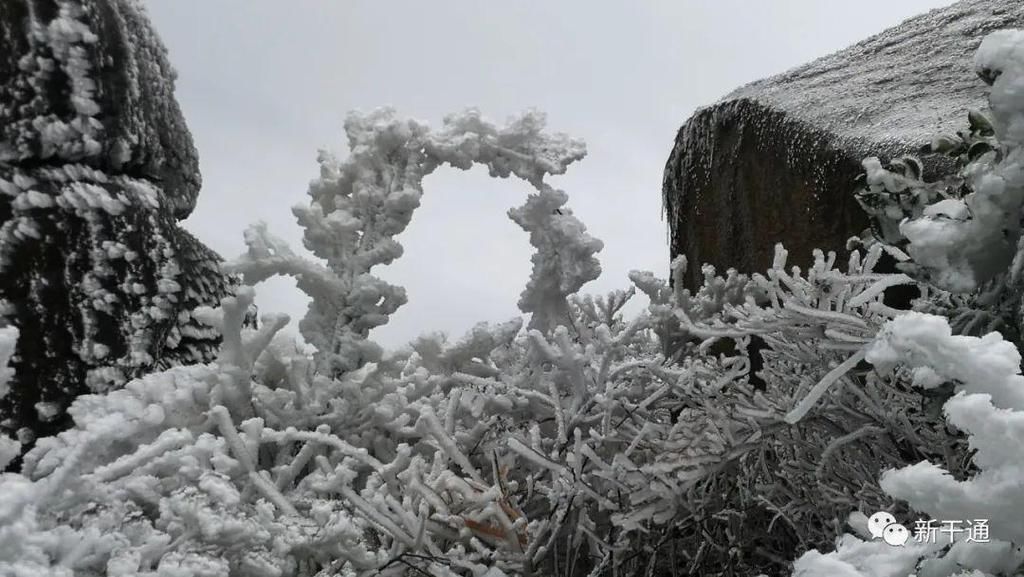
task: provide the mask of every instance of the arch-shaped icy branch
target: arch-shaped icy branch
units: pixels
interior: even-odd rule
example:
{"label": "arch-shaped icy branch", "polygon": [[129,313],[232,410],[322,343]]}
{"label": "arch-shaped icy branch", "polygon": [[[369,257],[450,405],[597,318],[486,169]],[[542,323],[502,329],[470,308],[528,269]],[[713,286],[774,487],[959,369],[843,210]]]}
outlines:
{"label": "arch-shaped icy branch", "polygon": [[587,234],[585,226],[565,207],[568,197],[543,182],[545,175],[564,173],[569,165],[585,156],[585,144],[564,134],[544,133],[546,121],[542,113],[531,110],[499,127],[484,120],[475,108],[447,116],[437,132],[417,121],[398,118],[393,109],[382,108],[368,114],[351,113],[345,123],[350,155],[342,161],[326,153],[320,154],[321,174],[309,187],[310,204],[292,209],[304,231],[304,246],[326,263],[322,265],[297,255],[259,224],[245,234],[249,252],[230,265],[229,270],[242,273],[247,283],[258,282],[277,274],[296,276],[299,286],[313,301],[300,329],[307,341],[319,348],[318,365],[321,372],[338,375],[379,359],[381,350],[367,339],[370,329],[384,324],[407,299],[404,290],[372,275],[372,268],[395,261],[404,250],[394,237],[406,229],[423,193],[422,179],[444,163],[465,170],[478,163],[486,166],[493,177],[516,175],[537,189],[522,207],[510,211],[509,216],[530,234],[530,242],[537,248],[532,275],[519,303],[523,311],[535,314],[530,327],[550,329],[566,319],[566,297],[601,273],[595,255],[603,244]]}

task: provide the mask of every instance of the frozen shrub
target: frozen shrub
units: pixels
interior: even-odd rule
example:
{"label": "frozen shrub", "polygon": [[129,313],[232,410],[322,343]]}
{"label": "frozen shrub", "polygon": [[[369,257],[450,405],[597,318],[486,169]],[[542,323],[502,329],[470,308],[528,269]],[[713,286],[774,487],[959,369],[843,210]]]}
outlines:
{"label": "frozen shrub", "polygon": [[[795,563],[796,575],[904,576],[941,577],[953,575],[1018,575],[1024,563],[1024,526],[1021,522],[1024,499],[1020,481],[1024,464],[1020,441],[1024,436],[1024,379],[1021,375],[1020,332],[1021,272],[1024,262],[1020,230],[1024,192],[1024,132],[1024,32],[1002,31],[986,36],[977,53],[974,65],[980,77],[991,86],[992,120],[972,111],[969,133],[936,139],[930,148],[959,156],[963,167],[954,194],[943,194],[943,187],[922,183],[918,175],[897,174],[874,161],[866,162],[874,207],[891,209],[902,201],[908,212],[898,226],[907,253],[915,261],[906,270],[941,290],[922,302],[922,310],[947,313],[948,318],[914,311],[889,321],[866,350],[865,359],[896,381],[901,377],[924,391],[946,390],[942,412],[949,425],[967,435],[975,472],[966,477],[927,459],[887,471],[881,478],[880,488],[931,520],[986,520],[991,542],[981,542],[953,532],[945,544],[925,538],[903,549],[853,535],[843,536],[833,553],[808,552]],[[883,242],[900,242],[891,236]]]}
{"label": "frozen shrub", "polygon": [[[584,155],[581,141],[544,132],[543,116],[530,112],[498,128],[471,111],[448,117],[439,131],[384,110],[350,117],[346,124],[351,153],[344,161],[323,155],[309,204],[294,209],[315,259],[301,258],[260,224],[246,231],[247,254],[229,266],[251,285],[277,274],[293,275],[313,302],[299,327],[308,345],[282,331],[289,319],[271,314],[255,330],[244,323],[255,294],[250,287],[194,315],[224,335],[219,357],[214,363],[174,368],[133,380],[122,390],[78,398],[70,411],[75,428],[37,442],[19,472],[0,476],[0,575],[288,576],[727,575],[795,571],[808,575],[948,575],[967,567],[994,574],[1013,566],[1024,531],[1019,519],[1021,463],[1015,442],[1024,399],[1017,350],[998,334],[968,335],[1005,323],[1022,260],[981,245],[1016,238],[1014,192],[1003,198],[992,182],[1012,183],[1016,145],[999,143],[967,163],[975,192],[940,201],[906,159],[901,174],[870,163],[865,204],[881,218],[878,243],[854,250],[847,261],[819,251],[807,271],[789,266],[781,245],[771,270],[750,276],[704,268],[704,286],[692,292],[643,272],[631,273],[632,288],[597,297],[578,293],[600,270],[595,255],[601,248],[566,206],[567,196],[543,182]],[[397,240],[420,202],[422,178],[445,163],[463,169],[482,163],[497,177],[517,176],[535,189],[522,206],[508,212],[537,249],[532,276],[518,304],[531,319],[478,325],[459,341],[429,333],[397,351],[385,352],[368,338],[406,300],[404,291],[373,276],[374,268],[402,256]],[[842,532],[863,527],[857,512],[865,508],[944,515],[990,514],[999,544],[894,548]],[[1014,93],[1017,35],[984,43],[983,72],[1003,95]],[[887,287],[917,282],[925,289],[913,312],[891,309],[882,300]],[[1013,103],[997,109],[990,136],[1014,141]],[[873,272],[884,250],[906,262],[906,275]],[[645,311],[629,320],[620,312],[638,290],[651,301]],[[951,425],[969,436],[971,447],[933,411],[943,402]],[[755,337],[765,345],[756,365],[747,344]],[[957,310],[955,333],[947,319],[930,313]],[[13,337],[0,331],[0,362]],[[18,448],[0,439],[0,458]],[[672,273],[680,279],[688,263],[678,259]],[[1008,227],[1006,236],[988,234],[992,224]],[[967,242],[942,244],[944,234]]]}

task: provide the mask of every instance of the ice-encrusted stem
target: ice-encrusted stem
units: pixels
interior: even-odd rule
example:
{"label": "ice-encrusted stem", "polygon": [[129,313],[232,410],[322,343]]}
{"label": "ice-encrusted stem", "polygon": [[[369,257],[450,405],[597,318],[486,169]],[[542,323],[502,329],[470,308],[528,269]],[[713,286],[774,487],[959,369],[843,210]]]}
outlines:
{"label": "ice-encrusted stem", "polygon": [[800,421],[827,391],[829,387],[841,378],[865,358],[867,348],[863,348],[827,373],[785,417],[785,421],[790,424],[794,424]]}
{"label": "ice-encrusted stem", "polygon": [[254,457],[247,448],[238,433],[227,408],[221,405],[210,408],[209,414],[216,422],[218,429],[230,448],[233,455],[247,472],[250,481],[259,493],[272,503],[285,515],[293,516],[298,515],[297,510],[269,479],[265,478],[265,472],[257,469]]}

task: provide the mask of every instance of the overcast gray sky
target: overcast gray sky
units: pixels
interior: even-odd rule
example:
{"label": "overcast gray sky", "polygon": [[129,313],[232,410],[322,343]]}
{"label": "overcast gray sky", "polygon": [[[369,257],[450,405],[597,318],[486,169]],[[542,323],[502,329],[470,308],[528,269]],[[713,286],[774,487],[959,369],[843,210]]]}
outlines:
{"label": "overcast gray sky", "polygon": [[[953,3],[948,0],[680,0],[676,1],[284,0],[148,0],[150,14],[178,72],[177,95],[199,149],[204,185],[194,214],[184,225],[229,260],[245,251],[241,233],[249,223],[265,219],[273,231],[301,250],[301,234],[289,207],[305,201],[308,182],[319,174],[316,159],[319,147],[346,154],[342,124],[346,111],[391,105],[401,113],[437,125],[445,114],[473,105],[496,122],[534,106],[548,113],[549,128],[586,139],[589,156],[551,183],[569,192],[570,206],[606,248],[600,254],[604,275],[584,288],[591,293],[627,287],[629,269],[667,271],[666,225],[661,215],[661,173],[679,127],[699,106],[709,104],[742,84],[780,72],[845,47],[919,13]],[[394,347],[422,333],[441,329],[456,337],[478,321],[504,321],[519,314],[515,305],[529,275],[531,250],[525,233],[506,217],[507,209],[522,203],[530,188],[522,182],[491,180],[481,168],[468,173],[446,168],[425,179],[423,204],[400,240],[407,252],[399,262],[380,271],[379,275],[408,289],[410,302],[373,338]],[[290,280],[273,280],[256,287],[260,310],[288,312],[295,323],[305,312],[306,300]]]}

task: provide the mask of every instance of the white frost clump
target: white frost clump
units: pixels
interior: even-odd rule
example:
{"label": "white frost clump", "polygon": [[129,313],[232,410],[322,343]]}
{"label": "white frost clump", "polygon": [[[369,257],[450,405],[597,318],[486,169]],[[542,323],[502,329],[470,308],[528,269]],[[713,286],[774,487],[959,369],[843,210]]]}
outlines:
{"label": "white frost clump", "polygon": [[72,183],[65,188],[62,194],[57,200],[57,204],[64,208],[72,208],[79,214],[86,214],[93,209],[100,209],[114,216],[122,214],[129,203],[120,194],[115,198],[105,187],[89,183]]}
{"label": "white frost clump", "polygon": [[1013,344],[1004,340],[1000,333],[990,333],[981,338],[968,336],[953,335],[946,319],[939,316],[910,312],[889,323],[879,334],[876,340],[868,350],[865,360],[889,369],[899,363],[905,363],[914,368],[926,369],[935,374],[930,380],[956,381],[979,392],[990,395],[996,405],[1007,409],[1024,410],[1024,377],[1020,373],[1021,356]]}
{"label": "white frost clump", "polygon": [[27,210],[33,208],[48,208],[54,205],[54,199],[49,195],[33,190],[29,190],[16,197],[12,203],[13,207],[18,210]]}
{"label": "white frost clump", "polygon": [[34,406],[40,421],[45,422],[53,420],[60,412],[61,408],[58,404],[50,402],[39,402]]}
{"label": "white frost clump", "polygon": [[991,108],[997,122],[996,135],[1001,142],[1017,146],[1024,145],[1024,32],[1017,30],[1001,30],[992,33],[984,38],[976,53],[974,63],[975,71],[992,86],[989,100]]}
{"label": "white frost clump", "polygon": [[545,185],[540,193],[531,195],[524,206],[509,211],[509,217],[530,234],[530,243],[538,249],[532,259],[534,266],[529,282],[520,299],[519,308],[524,312],[533,314],[530,327],[548,330],[567,323],[569,319],[568,296],[577,292],[585,283],[598,277],[601,271],[600,266],[594,255],[602,249],[602,242],[587,235],[585,226],[573,216],[570,210],[562,207],[569,199],[564,192],[552,189]]}

